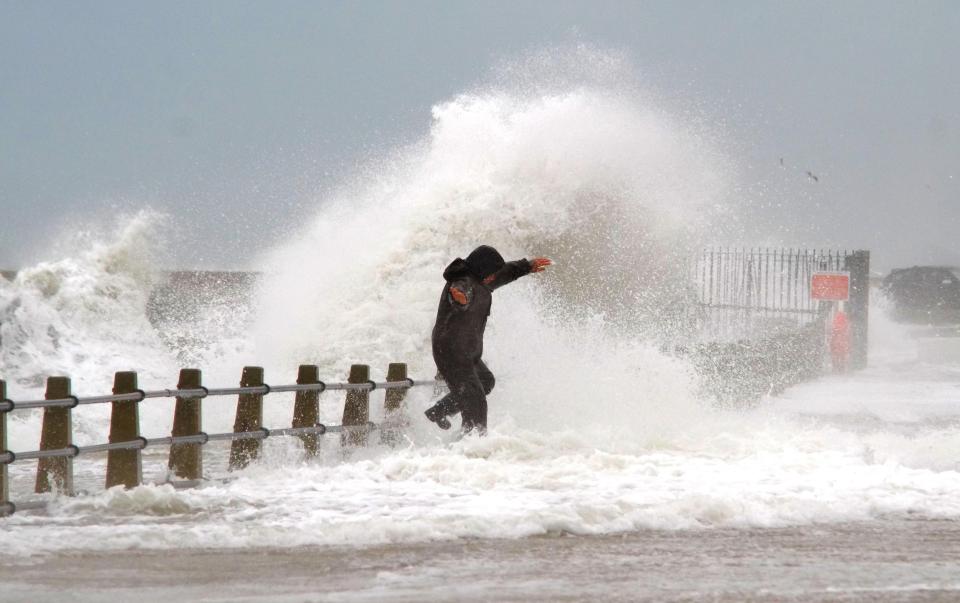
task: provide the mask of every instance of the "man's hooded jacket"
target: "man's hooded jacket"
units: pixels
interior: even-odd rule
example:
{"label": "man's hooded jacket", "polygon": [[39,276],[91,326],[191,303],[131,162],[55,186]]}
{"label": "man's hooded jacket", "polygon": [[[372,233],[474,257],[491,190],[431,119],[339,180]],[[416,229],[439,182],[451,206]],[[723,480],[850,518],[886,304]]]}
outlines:
{"label": "man's hooded jacket", "polygon": [[483,336],[492,301],[492,291],[531,272],[531,263],[525,259],[508,262],[492,247],[483,245],[471,252],[466,259],[457,258],[447,266],[443,275],[446,282],[440,300],[437,317],[432,336],[433,353],[436,364],[443,375],[444,367],[479,360],[483,351]]}

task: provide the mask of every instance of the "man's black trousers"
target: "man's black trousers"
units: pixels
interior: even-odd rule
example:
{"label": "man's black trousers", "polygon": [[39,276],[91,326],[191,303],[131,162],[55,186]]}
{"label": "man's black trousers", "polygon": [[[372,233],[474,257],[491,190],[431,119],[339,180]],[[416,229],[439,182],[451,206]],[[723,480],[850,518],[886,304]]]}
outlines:
{"label": "man's black trousers", "polygon": [[446,362],[437,368],[450,389],[449,393],[433,406],[445,416],[461,413],[463,431],[470,431],[475,428],[483,434],[487,427],[487,405],[486,396],[494,389],[495,377],[481,359]]}

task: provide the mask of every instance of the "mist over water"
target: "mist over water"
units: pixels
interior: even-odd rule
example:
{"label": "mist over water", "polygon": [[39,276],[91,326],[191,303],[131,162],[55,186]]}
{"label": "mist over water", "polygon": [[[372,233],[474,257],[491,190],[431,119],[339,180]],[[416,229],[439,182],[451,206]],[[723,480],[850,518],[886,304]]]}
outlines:
{"label": "mist over water", "polygon": [[[434,106],[430,132],[425,139],[377,158],[344,177],[339,192],[317,201],[317,211],[292,238],[265,252],[255,266],[264,275],[246,298],[199,313],[167,311],[157,333],[146,317],[152,288],[168,286],[151,260],[159,248],[160,221],[177,222],[146,211],[132,218],[78,256],[22,270],[14,283],[3,285],[3,370],[16,394],[39,393],[45,375],[71,374],[76,392],[104,391],[114,370],[138,369],[144,386],[170,386],[178,364],[202,366],[208,383],[233,382],[244,363],[265,365],[269,381],[290,380],[298,363],[318,363],[328,379],[342,375],[350,364],[363,361],[381,372],[390,361],[407,361],[416,376],[433,376],[429,337],[445,264],[482,243],[494,245],[510,258],[544,255],[555,259],[557,267],[498,292],[488,336],[488,358],[511,402],[502,409],[526,421],[540,413],[538,397],[554,394],[554,425],[580,424],[579,394],[594,391],[592,385],[643,364],[648,370],[636,374],[657,404],[692,405],[692,373],[681,362],[662,357],[649,342],[684,292],[677,289],[677,263],[700,241],[705,225],[724,213],[729,167],[708,132],[689,127],[650,101],[619,56],[583,50],[542,54],[501,66],[493,82]],[[612,391],[609,404],[624,406],[623,393]],[[170,303],[189,309],[196,301],[185,298]],[[529,385],[511,392],[511,383]]]}
{"label": "mist over water", "polygon": [[42,262],[19,271],[12,283],[0,278],[0,369],[13,390],[42,388],[46,375],[71,375],[78,390],[103,387],[103,373],[118,363],[157,373],[170,369],[169,355],[145,314],[150,288],[160,283],[153,257],[157,243],[152,235],[163,220],[159,215],[146,211],[125,219],[105,239],[80,236],[78,253],[54,261]]}
{"label": "mist over water", "polygon": [[[288,364],[308,360],[341,375],[351,362],[366,362],[381,370],[391,361],[406,360],[415,374],[429,376],[434,370],[428,339],[441,289],[443,267],[481,243],[494,245],[509,259],[547,255],[557,263],[554,268],[497,291],[484,356],[498,377],[496,415],[539,429],[608,425],[611,413],[626,418],[647,410],[647,419],[629,425],[648,429],[651,410],[667,418],[694,406],[695,379],[687,366],[656,351],[654,337],[670,326],[665,319],[673,307],[690,301],[682,287],[682,261],[701,240],[707,223],[726,212],[729,167],[709,135],[682,124],[639,91],[615,56],[560,56],[566,67],[576,59],[581,72],[596,67],[590,81],[556,83],[554,64],[541,58],[520,64],[493,84],[434,106],[432,127],[426,139],[368,167],[324,207],[298,237],[266,254],[260,264],[265,275],[253,331],[254,348],[272,360],[285,359]],[[584,400],[595,398],[600,386],[602,411],[584,412]],[[645,395],[617,386],[603,387],[627,378]]]}
{"label": "mist over water", "polygon": [[[555,259],[558,268],[498,293],[493,325],[529,304],[535,304],[534,320],[508,339],[538,333],[542,314],[560,318],[573,329],[598,317],[610,335],[632,337],[655,326],[650,319],[675,302],[679,258],[685,258],[726,207],[728,165],[706,133],[688,129],[629,85],[617,85],[627,71],[610,56],[577,56],[581,72],[596,67],[595,81],[556,88],[550,66],[522,64],[510,73],[511,80],[436,105],[428,138],[366,167],[337,195],[324,201],[320,212],[295,240],[266,253],[260,264],[267,277],[259,301],[256,344],[271,357],[310,358],[322,365],[342,367],[359,356],[382,364],[398,358],[430,359],[427,338],[436,309],[443,266],[481,243],[493,245],[509,258],[545,256]],[[492,332],[491,351],[505,344]]]}
{"label": "mist over water", "polygon": [[[434,376],[429,339],[446,264],[482,243],[494,245],[509,259],[547,255],[557,266],[496,291],[484,355],[498,380],[490,400],[491,434],[456,440],[418,419],[430,392],[416,392],[408,399],[413,420],[406,446],[393,451],[378,447],[343,458],[335,438],[328,438],[321,460],[302,462],[297,440],[267,441],[266,458],[228,484],[181,492],[160,485],[56,501],[48,512],[64,521],[51,526],[17,514],[5,524],[33,532],[27,541],[0,530],[4,550],[49,551],[64,547],[148,548],[397,542],[458,537],[517,537],[551,532],[604,533],[649,528],[696,529],[718,526],[773,526],[879,518],[885,514],[960,517],[960,475],[941,443],[959,440],[955,421],[921,413],[925,428],[888,421],[844,423],[804,412],[809,402],[833,396],[834,408],[870,407],[860,392],[865,383],[885,384],[891,366],[915,374],[913,355],[884,356],[871,372],[837,383],[805,385],[796,408],[784,411],[773,401],[751,413],[720,412],[698,397],[697,376],[686,362],[658,352],[658,337],[678,327],[672,318],[685,301],[681,264],[690,252],[736,225],[736,208],[729,202],[735,163],[718,152],[720,141],[701,125],[670,114],[638,86],[616,56],[584,52],[551,57],[548,53],[503,68],[494,83],[436,104],[427,138],[383,155],[345,176],[338,192],[320,200],[297,234],[262,254],[256,265],[263,275],[246,299],[235,299],[198,313],[171,312],[160,333],[147,317],[151,289],[163,283],[148,244],[159,217],[145,212],[122,224],[113,238],[64,259],[27,268],[11,283],[0,282],[0,374],[11,383],[11,397],[39,396],[45,375],[70,374],[77,394],[105,393],[116,370],[139,370],[142,388],[173,386],[180,364],[196,364],[211,387],[236,383],[243,364],[262,364],[270,383],[292,382],[298,363],[319,363],[324,380],[343,379],[350,363],[368,363],[379,379],[389,362],[405,361],[418,379]],[[74,411],[80,443],[105,441],[109,415],[106,407]],[[35,449],[40,413],[17,417],[10,427],[14,450]],[[170,431],[170,404],[142,404],[147,436]],[[232,427],[232,403],[205,402],[204,428],[211,432]],[[269,427],[289,422],[289,400],[270,395],[264,413]],[[339,422],[340,396],[323,395],[324,420]],[[897,326],[879,319],[877,341],[901,336]],[[17,463],[14,478],[27,480],[32,467]]]}

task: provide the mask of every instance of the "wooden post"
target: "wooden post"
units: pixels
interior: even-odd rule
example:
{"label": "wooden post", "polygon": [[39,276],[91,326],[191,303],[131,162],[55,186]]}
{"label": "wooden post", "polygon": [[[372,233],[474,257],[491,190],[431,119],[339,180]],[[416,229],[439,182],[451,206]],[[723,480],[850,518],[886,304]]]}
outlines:
{"label": "wooden post", "polygon": [[[120,484],[127,488],[136,487],[142,483],[142,454],[140,449],[130,449],[126,450],[109,450],[107,458],[106,489]],[[139,420],[139,401],[113,401],[112,406],[109,443],[133,441],[140,437]],[[137,373],[129,371],[115,372],[113,394],[135,393],[138,389]]]}
{"label": "wooden post", "polygon": [[[380,443],[392,446],[396,445],[399,440],[401,431],[407,424],[406,410],[403,402],[408,391],[406,388],[386,389],[384,408],[384,423],[380,432]],[[390,363],[387,369],[387,382],[407,381],[407,365],[403,363]]]}
{"label": "wooden post", "polygon": [[860,250],[845,257],[845,269],[850,272],[850,292],[848,306],[848,313],[850,317],[851,333],[850,367],[854,369],[862,369],[866,367],[868,354],[869,293],[870,251]]}
{"label": "wooden post", "polygon": [[[296,392],[292,427],[296,428],[305,427],[313,427],[319,423],[319,391],[300,391]],[[298,374],[296,383],[302,385],[320,383],[318,365],[301,365],[298,370]],[[318,451],[319,434],[302,434],[300,438],[308,456],[315,456]]]}
{"label": "wooden post", "polygon": [[[262,409],[263,393],[239,394],[234,427],[234,432],[249,432],[256,431],[262,428]],[[230,470],[242,468],[258,457],[261,450],[262,440],[258,439],[232,440],[229,466]],[[248,366],[244,367],[240,383],[240,387],[253,387],[263,385],[263,367]]]}
{"label": "wooden post", "polygon": [[[73,484],[73,457],[39,458],[35,489],[36,493],[50,492],[55,488],[64,494],[72,495],[74,491]],[[60,408],[44,408],[40,450],[63,449],[72,445],[72,408]],[[67,377],[48,377],[45,396],[47,400],[67,398],[71,396],[71,380]]]}
{"label": "wooden post", "polygon": [[[0,463],[0,517],[1,517],[11,512],[9,494],[9,478],[8,467],[9,463]],[[7,417],[8,411],[4,410],[0,410],[0,454],[8,450],[7,427]],[[6,385],[4,381],[0,379],[0,401],[7,400]]]}
{"label": "wooden post", "polygon": [[[351,390],[347,392],[342,421],[344,430],[341,434],[341,446],[366,446],[368,441],[368,431],[366,427],[369,420],[369,390]],[[348,382],[352,384],[369,383],[369,365],[352,365],[350,371]]]}
{"label": "wooden post", "polygon": [[[171,444],[168,467],[173,475],[188,480],[198,480],[202,479],[203,468],[202,463],[202,445],[198,443]],[[173,437],[196,435],[202,433],[202,398],[177,397],[172,432]],[[178,389],[200,389],[202,385],[202,372],[198,369],[181,369],[177,386]]]}

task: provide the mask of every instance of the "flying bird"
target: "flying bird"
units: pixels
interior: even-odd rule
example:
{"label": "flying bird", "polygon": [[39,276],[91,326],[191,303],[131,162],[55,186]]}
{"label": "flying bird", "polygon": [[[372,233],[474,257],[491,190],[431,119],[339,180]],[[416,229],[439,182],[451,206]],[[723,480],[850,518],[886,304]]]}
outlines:
{"label": "flying bird", "polygon": [[808,170],[805,172],[807,176],[816,182],[819,182],[819,178],[814,174],[810,171]]}

